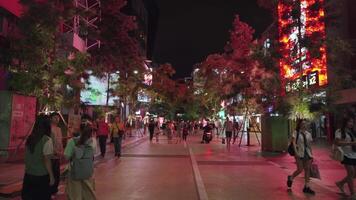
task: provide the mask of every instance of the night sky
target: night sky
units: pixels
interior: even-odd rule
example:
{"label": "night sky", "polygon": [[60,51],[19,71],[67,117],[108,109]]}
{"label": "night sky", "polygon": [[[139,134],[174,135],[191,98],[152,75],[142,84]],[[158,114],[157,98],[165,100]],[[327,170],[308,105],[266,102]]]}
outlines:
{"label": "night sky", "polygon": [[154,59],[159,63],[164,63],[169,62],[174,66],[177,72],[175,78],[182,78],[190,75],[192,70],[193,65],[204,60],[208,54],[222,52],[225,45],[229,38],[229,31],[232,27],[232,23],[235,15],[239,14],[242,21],[246,22],[256,30],[255,37],[258,37],[272,22],[272,18],[267,10],[258,7],[256,0],[156,0],[160,11],[154,54]]}

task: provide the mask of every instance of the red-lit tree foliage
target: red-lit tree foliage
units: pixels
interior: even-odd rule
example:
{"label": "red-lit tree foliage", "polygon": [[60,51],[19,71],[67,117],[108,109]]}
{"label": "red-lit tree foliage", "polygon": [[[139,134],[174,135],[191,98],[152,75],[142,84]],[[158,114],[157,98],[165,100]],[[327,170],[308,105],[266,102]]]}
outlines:
{"label": "red-lit tree foliage", "polygon": [[150,107],[150,112],[173,119],[175,112],[177,108],[178,97],[177,93],[182,94],[183,91],[177,92],[179,87],[176,87],[176,82],[171,78],[175,73],[175,71],[171,64],[165,63],[156,68],[154,68],[152,73],[153,77],[152,85],[148,89],[148,90],[152,99],[152,103]]}
{"label": "red-lit tree foliage", "polygon": [[[68,59],[65,54],[69,52],[62,53],[64,49],[69,49],[69,45],[62,41],[62,36],[59,30],[59,25],[61,21],[71,18],[74,12],[73,1],[69,0],[53,1],[21,0],[20,2],[25,9],[18,21],[17,25],[19,30],[19,38],[11,42],[12,54],[13,58],[10,69],[12,73],[12,77],[10,81],[10,86],[12,90],[27,95],[32,95],[37,97],[40,104],[40,109],[47,108],[54,109],[58,109],[66,102],[71,99],[66,98],[65,89],[66,85],[79,88],[82,86],[73,80],[73,77],[78,77],[87,65],[87,55],[79,54],[73,59]],[[76,70],[70,75],[66,74],[64,70],[69,66]]]}
{"label": "red-lit tree foliage", "polygon": [[100,48],[94,49],[89,52],[91,56],[92,65],[94,66],[94,74],[98,76],[105,76],[109,73],[119,73],[118,87],[114,91],[110,91],[111,95],[119,96],[126,103],[130,104],[132,108],[137,99],[137,94],[143,86],[143,73],[145,70],[143,63],[144,59],[140,53],[139,44],[133,33],[137,30],[138,26],[135,17],[125,14],[123,11],[127,4],[127,0],[106,0],[101,2],[101,19],[98,28],[98,37],[101,42]]}
{"label": "red-lit tree foliage", "polygon": [[101,20],[98,28],[99,32],[98,33],[101,43],[101,47],[90,52],[93,63],[97,68],[96,72],[106,72],[110,73],[118,71],[130,74],[135,70],[140,70],[143,66],[143,60],[140,56],[139,49],[139,45],[137,40],[132,33],[138,28],[134,16],[129,16],[122,11],[128,2],[125,0],[106,0],[101,2]]}
{"label": "red-lit tree foliage", "polygon": [[[255,102],[261,96],[261,92],[259,82],[265,77],[265,72],[260,67],[257,62],[253,57],[252,50],[254,45],[253,38],[254,30],[247,24],[241,21],[237,15],[234,21],[232,30],[230,32],[230,39],[225,48],[225,52],[221,54],[215,54],[209,55],[205,61],[200,66],[199,76],[204,77],[204,89],[202,101],[212,110],[218,112],[221,105],[221,101],[235,99],[239,93],[243,96],[244,101],[237,103],[246,110],[250,109],[250,104]],[[235,103],[232,107],[236,107]]]}

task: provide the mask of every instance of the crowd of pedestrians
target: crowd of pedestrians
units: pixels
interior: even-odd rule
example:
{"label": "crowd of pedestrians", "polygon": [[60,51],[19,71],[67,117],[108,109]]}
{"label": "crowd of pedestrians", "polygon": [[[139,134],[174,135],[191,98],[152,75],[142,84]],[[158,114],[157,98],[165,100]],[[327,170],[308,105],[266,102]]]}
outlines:
{"label": "crowd of pedestrians", "polygon": [[[57,195],[60,181],[62,157],[68,162],[65,182],[67,199],[72,200],[89,200],[96,199],[94,179],[94,158],[98,140],[101,157],[105,157],[108,141],[112,141],[114,147],[115,157],[121,157],[121,149],[122,141],[128,132],[128,125],[117,115],[111,123],[107,123],[104,117],[100,116],[96,121],[82,121],[80,129],[73,132],[73,137],[68,140],[66,145],[62,144],[63,139],[62,130],[59,126],[61,118],[56,112],[49,115],[39,115],[36,120],[31,133],[25,142],[25,172],[23,180],[22,199],[27,200],[49,200]],[[231,148],[230,144],[235,142],[240,130],[239,124],[234,120],[227,118],[224,123],[217,123],[206,121],[205,125],[198,122],[180,120],[176,121],[168,121],[160,123],[151,118],[146,125],[140,125],[142,129],[148,129],[150,142],[159,143],[159,135],[166,136],[169,144],[186,142],[189,135],[195,135],[200,128],[205,133],[215,130],[218,138],[221,133],[225,133],[227,150]],[[353,180],[356,176],[356,129],[354,116],[345,116],[340,127],[335,133],[335,140],[332,153],[332,157],[344,166],[346,175],[343,179],[335,183],[340,192],[346,195],[344,187],[346,183],[352,199],[356,199]],[[312,174],[318,169],[313,167],[314,158],[312,148],[313,136],[308,130],[308,122],[303,119],[297,119],[295,130],[292,135],[288,151],[295,158],[296,170],[287,177],[287,188],[291,189],[294,181],[297,176],[304,172],[304,182],[303,193],[315,195],[315,191],[311,187],[310,182]],[[147,132],[143,130],[139,135]],[[339,156],[333,155],[337,152]]]}
{"label": "crowd of pedestrians", "polygon": [[[65,191],[68,200],[91,200],[96,199],[94,179],[94,157],[98,145],[101,157],[106,157],[108,141],[114,146],[115,157],[121,157],[122,140],[132,134],[132,128],[118,116],[114,117],[111,123],[106,120],[104,116],[99,116],[97,120],[93,121],[86,119],[82,121],[78,130],[68,129],[72,138],[63,138],[62,128],[59,125],[62,118],[58,113],[53,113],[49,115],[40,114],[37,118],[32,131],[26,142],[25,165],[25,173],[23,181],[22,199],[27,200],[44,200],[55,199],[58,192],[58,187],[61,179],[61,165],[67,167],[63,173],[65,176]],[[169,144],[186,142],[189,135],[193,135],[197,134],[199,129],[205,130],[206,129],[213,130],[214,124],[210,123],[204,124],[199,122],[179,120],[177,121],[167,121],[160,123],[152,118],[148,120],[147,125],[142,124],[138,127],[149,130],[149,141],[159,143],[159,135],[166,136]],[[230,120],[220,126],[217,132],[225,130],[229,144],[234,130],[234,125]],[[141,136],[147,131],[143,130],[137,136]],[[64,145],[64,139],[68,139]]]}

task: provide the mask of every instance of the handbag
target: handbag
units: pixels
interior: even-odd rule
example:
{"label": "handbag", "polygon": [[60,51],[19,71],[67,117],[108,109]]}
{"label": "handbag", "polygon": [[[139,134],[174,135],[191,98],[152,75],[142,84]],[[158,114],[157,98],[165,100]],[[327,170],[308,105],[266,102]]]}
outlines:
{"label": "handbag", "polygon": [[295,156],[295,151],[294,146],[292,142],[290,142],[290,143],[287,150],[289,155],[291,156]]}
{"label": "handbag", "polygon": [[[295,156],[296,152],[295,154],[295,150],[293,142],[292,143],[292,140],[288,146],[287,152],[288,152],[290,156]],[[296,137],[296,141],[298,141],[299,137],[299,132],[298,132]]]}
{"label": "handbag", "polygon": [[312,163],[311,167],[310,168],[310,177],[313,178],[321,179],[320,172],[317,164],[316,163]]}
{"label": "handbag", "polygon": [[332,146],[331,155],[330,157],[334,160],[339,161],[340,161],[340,162],[344,160],[344,153],[341,147],[334,144]]}

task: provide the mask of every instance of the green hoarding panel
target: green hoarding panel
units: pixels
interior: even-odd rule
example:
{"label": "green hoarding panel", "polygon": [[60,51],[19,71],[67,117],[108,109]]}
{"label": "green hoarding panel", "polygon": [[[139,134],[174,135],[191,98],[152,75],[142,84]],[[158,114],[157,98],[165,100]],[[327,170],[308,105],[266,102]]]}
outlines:
{"label": "green hoarding panel", "polygon": [[0,91],[0,150],[5,150],[8,148],[10,136],[10,127],[12,103],[12,95],[10,92],[4,91]]}
{"label": "green hoarding panel", "polygon": [[286,118],[278,116],[263,116],[262,119],[262,150],[265,151],[286,151],[288,144],[288,121]]}

